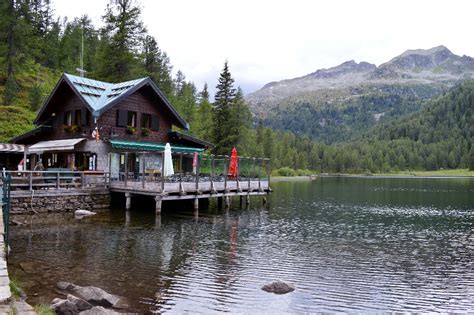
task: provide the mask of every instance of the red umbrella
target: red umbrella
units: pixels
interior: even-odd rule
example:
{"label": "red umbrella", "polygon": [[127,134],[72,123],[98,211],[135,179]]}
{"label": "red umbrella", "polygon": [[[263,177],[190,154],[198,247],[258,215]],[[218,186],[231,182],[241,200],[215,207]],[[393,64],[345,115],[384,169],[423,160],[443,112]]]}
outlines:
{"label": "red umbrella", "polygon": [[231,177],[237,177],[238,169],[238,160],[237,151],[235,147],[232,150],[231,156],[230,159],[229,171],[228,175]]}

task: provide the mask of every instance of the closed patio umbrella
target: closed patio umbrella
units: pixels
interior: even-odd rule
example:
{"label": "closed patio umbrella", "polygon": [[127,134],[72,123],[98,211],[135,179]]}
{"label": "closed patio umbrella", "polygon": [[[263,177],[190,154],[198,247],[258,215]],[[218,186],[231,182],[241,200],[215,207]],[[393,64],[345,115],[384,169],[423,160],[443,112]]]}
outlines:
{"label": "closed patio umbrella", "polygon": [[238,171],[238,160],[237,151],[235,147],[232,150],[229,167],[229,171],[228,175],[232,178],[233,178],[237,177]]}
{"label": "closed patio umbrella", "polygon": [[171,152],[171,147],[169,143],[166,143],[165,148],[164,155],[164,159],[163,176],[165,177],[170,176],[174,174]]}

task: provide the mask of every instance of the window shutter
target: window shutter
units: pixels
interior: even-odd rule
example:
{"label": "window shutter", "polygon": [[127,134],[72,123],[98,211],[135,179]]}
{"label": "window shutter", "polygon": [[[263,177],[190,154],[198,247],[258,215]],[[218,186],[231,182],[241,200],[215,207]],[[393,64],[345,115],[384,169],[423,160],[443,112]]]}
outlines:
{"label": "window shutter", "polygon": [[127,125],[127,111],[119,110],[117,110],[117,126],[120,127],[126,127]]}
{"label": "window shutter", "polygon": [[88,112],[85,108],[81,109],[81,126],[87,126],[87,112]]}
{"label": "window shutter", "polygon": [[159,117],[156,115],[152,115],[151,118],[151,129],[155,131],[159,131]]}

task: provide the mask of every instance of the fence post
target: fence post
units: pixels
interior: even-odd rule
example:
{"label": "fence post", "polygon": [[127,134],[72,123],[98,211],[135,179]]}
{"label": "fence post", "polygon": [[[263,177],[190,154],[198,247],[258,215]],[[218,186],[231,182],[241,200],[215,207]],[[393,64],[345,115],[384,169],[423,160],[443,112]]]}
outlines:
{"label": "fence post", "polygon": [[214,173],[214,155],[211,155],[211,172],[210,176],[211,186],[211,194],[213,193],[215,189],[214,188],[214,183],[213,179]]}
{"label": "fence post", "polygon": [[165,183],[164,168],[164,150],[162,153],[162,163],[161,167],[162,165],[161,176],[161,191],[164,192]]}
{"label": "fence post", "polygon": [[144,190],[145,186],[145,153],[142,153],[142,187]]}
{"label": "fence post", "polygon": [[200,159],[198,154],[197,158],[196,169],[196,194],[198,194],[199,186],[199,179],[200,163]]}
{"label": "fence post", "polygon": [[125,187],[127,186],[128,178],[128,152],[126,152],[125,155],[125,160],[124,164],[125,170],[124,174],[125,176]]}
{"label": "fence post", "polygon": [[224,156],[224,192],[226,192],[227,188],[227,157],[229,156],[225,155]]}

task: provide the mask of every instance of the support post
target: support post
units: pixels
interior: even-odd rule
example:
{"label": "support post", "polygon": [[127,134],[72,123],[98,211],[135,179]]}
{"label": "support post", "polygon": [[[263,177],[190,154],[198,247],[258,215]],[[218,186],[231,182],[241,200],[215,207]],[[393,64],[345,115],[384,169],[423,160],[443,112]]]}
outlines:
{"label": "support post", "polygon": [[242,208],[243,202],[243,196],[241,196],[243,195],[239,196],[239,208]]}
{"label": "support post", "polygon": [[195,182],[196,186],[195,187],[196,191],[196,195],[198,194],[199,190],[199,181],[200,165],[200,161],[199,154],[197,158],[196,169],[196,175]]}
{"label": "support post", "polygon": [[85,187],[85,176],[83,170],[81,173],[81,189],[84,189]]}
{"label": "support post", "polygon": [[259,192],[262,192],[261,181],[261,174],[263,162],[263,159],[260,159],[259,167],[258,178],[258,188]]}
{"label": "support post", "polygon": [[214,179],[213,181],[214,173],[214,155],[211,155],[211,171],[210,175],[211,187],[211,194],[212,194],[216,192],[214,186]]}
{"label": "support post", "polygon": [[56,184],[56,188],[59,189],[60,189],[60,172],[58,171],[56,175],[57,175]]}
{"label": "support post", "polygon": [[33,188],[32,181],[33,183],[32,176],[33,178],[32,174],[32,173],[33,172],[29,171],[29,190],[32,191],[33,189]]}
{"label": "support post", "polygon": [[125,157],[124,166],[125,170],[124,174],[125,178],[125,187],[127,186],[128,180],[128,160],[129,162],[128,156],[128,152],[125,153]]}
{"label": "support post", "polygon": [[262,202],[263,200],[263,204],[264,206],[267,202],[267,198],[265,197],[263,197],[263,198]]}
{"label": "support post", "polygon": [[164,192],[165,184],[164,167],[164,152],[162,152],[162,163],[161,167],[162,165],[161,176],[161,192]]}
{"label": "support post", "polygon": [[248,193],[246,196],[246,205],[249,205],[250,203],[250,196]]}
{"label": "support post", "polygon": [[217,205],[218,209],[222,209],[222,200],[223,202],[222,197],[218,197],[217,200]]}
{"label": "support post", "polygon": [[162,200],[161,196],[155,196],[155,213],[156,215],[160,215],[161,214],[162,204]]}
{"label": "support post", "polygon": [[142,155],[141,161],[142,163],[142,188],[145,189],[145,153],[141,153]]}
{"label": "support post", "polygon": [[200,199],[196,198],[194,200],[194,211],[198,211],[199,209],[199,200]]}
{"label": "support post", "polygon": [[108,183],[110,187],[111,176],[111,172],[112,160],[112,153],[108,153],[108,174],[109,178],[108,180],[109,182]]}
{"label": "support post", "polygon": [[227,157],[229,156],[225,155],[224,158],[224,194],[227,190]]}
{"label": "support post", "polygon": [[129,193],[125,193],[126,203],[126,210],[130,210],[131,208],[131,194]]}

